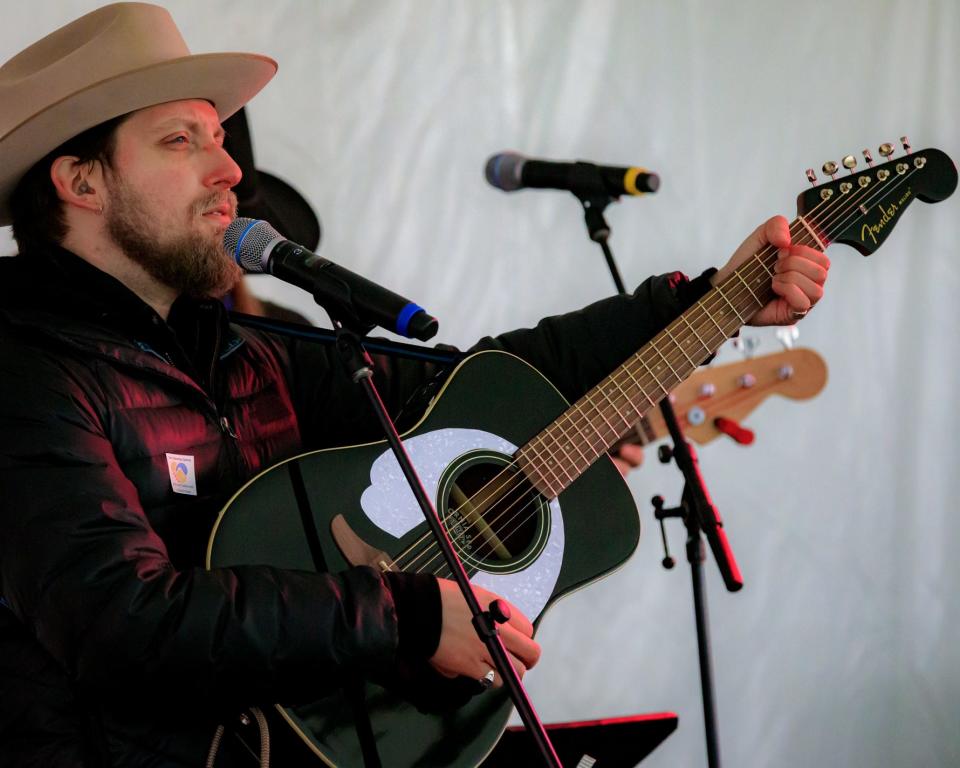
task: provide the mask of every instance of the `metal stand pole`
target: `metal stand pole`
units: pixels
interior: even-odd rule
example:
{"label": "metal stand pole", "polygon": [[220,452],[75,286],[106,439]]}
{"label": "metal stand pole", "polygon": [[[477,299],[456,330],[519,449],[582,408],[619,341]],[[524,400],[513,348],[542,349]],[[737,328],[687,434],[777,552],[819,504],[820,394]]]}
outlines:
{"label": "metal stand pole", "polygon": [[[675,446],[661,453],[661,460],[675,459],[686,480],[680,508],[664,510],[662,497],[654,497],[655,515],[662,525],[665,517],[681,517],[688,529],[687,556],[691,570],[708,763],[711,768],[720,768],[720,759],[705,585],[702,564],[706,556],[701,531],[705,532],[727,588],[737,592],[744,584],[717,511],[711,502],[700,474],[696,456],[683,434],[669,398],[660,401],[660,407]],[[614,199],[608,196],[580,196],[589,237],[600,245],[618,292],[625,294],[626,290],[608,243],[611,230],[603,215],[605,209]],[[674,563],[667,552],[663,562],[666,568],[672,568]]]}

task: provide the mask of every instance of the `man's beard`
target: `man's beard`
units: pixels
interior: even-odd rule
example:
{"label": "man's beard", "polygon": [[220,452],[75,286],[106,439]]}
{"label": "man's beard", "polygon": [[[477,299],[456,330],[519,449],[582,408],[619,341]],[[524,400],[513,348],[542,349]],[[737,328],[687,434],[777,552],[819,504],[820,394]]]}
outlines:
{"label": "man's beard", "polygon": [[[228,253],[219,239],[193,229],[178,233],[157,233],[155,221],[146,210],[141,197],[120,179],[113,177],[110,202],[105,213],[106,230],[120,249],[133,261],[138,264],[152,277],[178,293],[198,297],[221,297],[231,290],[242,276],[242,271]],[[236,199],[232,192],[218,192],[192,205],[191,216],[199,219],[203,211],[225,201],[229,202],[235,213]]]}

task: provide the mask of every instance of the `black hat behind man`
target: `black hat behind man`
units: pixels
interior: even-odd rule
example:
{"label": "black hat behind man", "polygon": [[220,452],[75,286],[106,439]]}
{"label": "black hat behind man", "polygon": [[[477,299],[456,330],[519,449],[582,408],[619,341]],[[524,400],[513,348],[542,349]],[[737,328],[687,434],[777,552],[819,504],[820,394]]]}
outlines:
{"label": "black hat behind man", "polygon": [[241,169],[243,174],[242,179],[233,189],[238,199],[238,215],[268,221],[286,238],[315,251],[319,245],[321,234],[320,221],[307,200],[291,186],[275,176],[255,167],[251,135],[244,108],[240,110],[222,123],[225,131],[224,147]]}

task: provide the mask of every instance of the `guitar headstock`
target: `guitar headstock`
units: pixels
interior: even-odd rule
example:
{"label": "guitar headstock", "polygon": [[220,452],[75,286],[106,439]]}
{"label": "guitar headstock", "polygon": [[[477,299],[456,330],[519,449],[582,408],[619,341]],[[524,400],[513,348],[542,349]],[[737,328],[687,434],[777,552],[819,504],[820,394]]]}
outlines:
{"label": "guitar headstock", "polygon": [[[907,139],[902,137],[905,154],[898,158],[892,157],[895,148],[890,144],[881,145],[879,154],[888,159],[875,166],[870,150],[862,150],[868,167],[856,172],[857,159],[849,154],[841,163],[848,173],[838,177],[839,166],[834,162],[825,163],[822,170],[832,178],[800,194],[797,200],[798,215],[802,217],[824,243],[841,242],[853,247],[865,256],[872,254],[886,239],[910,203],[916,198],[929,204],[946,199],[955,191],[958,179],[956,166],[944,152],[933,148],[912,152]],[[806,176],[813,185],[816,181],[814,171],[809,169]]]}

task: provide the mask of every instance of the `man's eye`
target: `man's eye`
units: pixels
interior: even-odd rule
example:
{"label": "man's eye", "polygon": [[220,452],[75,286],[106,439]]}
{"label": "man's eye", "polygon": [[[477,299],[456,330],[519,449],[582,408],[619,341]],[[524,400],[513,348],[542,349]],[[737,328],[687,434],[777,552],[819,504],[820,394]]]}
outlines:
{"label": "man's eye", "polygon": [[167,143],[174,144],[187,144],[189,140],[185,135],[179,135],[171,138]]}

